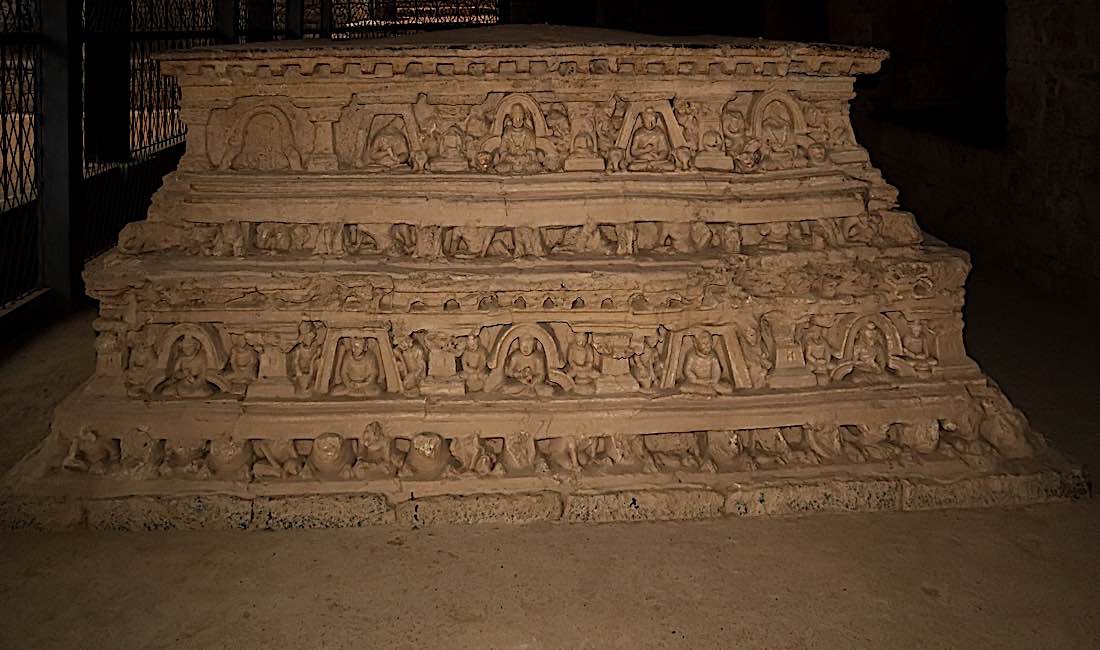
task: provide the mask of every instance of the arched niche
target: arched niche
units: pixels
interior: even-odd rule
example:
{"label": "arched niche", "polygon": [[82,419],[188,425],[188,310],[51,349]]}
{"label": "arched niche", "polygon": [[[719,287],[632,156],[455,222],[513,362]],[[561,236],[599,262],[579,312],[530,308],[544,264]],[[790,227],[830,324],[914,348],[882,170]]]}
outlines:
{"label": "arched niche", "polygon": [[[241,159],[250,145],[249,137],[266,137],[276,139],[268,148],[286,158],[286,169],[298,171],[303,168],[301,154],[295,146],[292,127],[289,119],[283,111],[273,106],[260,106],[250,110],[239,117],[233,124],[230,130],[226,149],[218,167],[222,170],[231,169],[257,169]],[[271,116],[277,128],[257,134],[252,128],[254,122]],[[284,168],[280,165],[270,169],[275,170]]]}
{"label": "arched niche", "polygon": [[503,132],[504,122],[508,116],[512,106],[518,103],[532,116],[532,124],[537,138],[542,138],[547,136],[548,129],[541,108],[535,100],[528,95],[520,93],[513,93],[502,98],[496,110],[490,133],[499,136]]}
{"label": "arched niche", "polygon": [[421,136],[412,107],[407,104],[380,104],[372,103],[370,98],[356,94],[349,103],[341,112],[339,118],[334,124],[334,148],[340,168],[352,168],[357,167],[362,154],[381,125],[377,118],[385,118],[401,117],[404,122],[403,130],[411,154],[421,150]]}
{"label": "arched niche", "polygon": [[523,336],[530,336],[536,340],[545,355],[548,380],[566,390],[571,390],[574,386],[572,379],[561,370],[564,366],[564,361],[553,336],[548,330],[537,324],[516,324],[505,330],[490,351],[488,364],[491,370],[485,385],[485,392],[491,392],[500,386],[505,380],[505,367],[508,355],[514,342]]}
{"label": "arched niche", "polygon": [[227,354],[220,338],[210,327],[192,323],[180,323],[171,327],[162,334],[157,344],[157,356],[156,371],[150,377],[145,386],[147,393],[152,394],[169,378],[175,361],[174,357],[176,342],[187,336],[195,338],[199,343],[206,361],[208,373],[206,379],[224,392],[229,392],[229,386],[220,376],[220,372],[227,364]]}
{"label": "arched niche", "polygon": [[489,137],[481,144],[480,151],[493,152],[500,148],[505,122],[508,117],[512,107],[518,104],[531,116],[532,125],[535,135],[535,141],[537,149],[550,156],[556,156],[557,152],[552,142],[547,139],[548,130],[544,116],[538,103],[528,95],[520,93],[515,93],[503,97],[497,107],[491,127]]}
{"label": "arched niche", "polygon": [[758,96],[752,104],[751,117],[752,133],[758,136],[763,132],[763,122],[770,105],[777,103],[783,107],[790,118],[792,130],[796,134],[803,134],[808,131],[803,112],[795,100],[785,91],[772,89]]}
{"label": "arched niche", "polygon": [[890,356],[902,356],[903,349],[898,329],[890,320],[880,313],[859,316],[849,324],[845,332],[843,347],[843,359],[850,359],[851,357],[856,336],[859,331],[866,323],[871,322],[882,332],[886,342],[887,352]]}
{"label": "arched niche", "polygon": [[250,122],[258,116],[263,116],[273,121],[274,129],[278,131],[281,144],[280,149],[287,158],[289,170],[302,170],[304,157],[313,150],[315,129],[305,110],[294,105],[289,98],[280,96],[252,96],[239,98],[231,106],[212,110],[206,130],[206,147],[212,167],[228,170],[245,145],[245,131]]}
{"label": "arched niche", "polygon": [[853,370],[853,357],[855,340],[860,330],[868,323],[873,323],[882,335],[885,342],[886,351],[885,368],[896,373],[898,369],[895,361],[902,356],[903,349],[899,331],[891,321],[883,315],[879,313],[859,316],[850,321],[845,330],[842,347],[841,361],[831,374],[833,381],[843,379]]}
{"label": "arched niche", "polygon": [[384,383],[383,388],[387,393],[397,393],[401,391],[401,382],[397,371],[392,342],[388,330],[380,327],[370,327],[366,328],[338,328],[329,330],[322,347],[320,372],[314,380],[316,392],[327,395],[333,386],[340,362],[340,356],[345,347],[341,342],[347,339],[360,338],[374,341],[374,345],[367,345],[368,353],[375,354],[380,362],[381,377]]}
{"label": "arched niche", "polygon": [[623,125],[615,144],[618,149],[628,149],[634,132],[641,123],[642,114],[648,107],[659,115],[669,140],[670,147],[674,149],[687,146],[683,131],[668,100],[658,100],[654,101],[630,101],[623,120]]}

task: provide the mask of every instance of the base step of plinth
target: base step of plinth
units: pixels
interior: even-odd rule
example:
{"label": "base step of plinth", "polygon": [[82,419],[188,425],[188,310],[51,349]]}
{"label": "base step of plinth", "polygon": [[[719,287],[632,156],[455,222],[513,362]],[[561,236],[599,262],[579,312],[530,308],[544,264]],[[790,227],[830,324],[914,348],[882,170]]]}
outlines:
{"label": "base step of plinth", "polygon": [[73,485],[56,484],[36,494],[10,493],[0,496],[0,529],[181,530],[214,529],[271,530],[302,528],[339,528],[387,525],[414,528],[433,524],[526,523],[545,521],[570,523],[708,519],[712,518],[823,513],[896,511],[1024,505],[1089,497],[1090,484],[1083,470],[1053,454],[1014,473],[952,474],[931,477],[926,474],[842,474],[789,477],[764,481],[740,482],[735,475],[662,477],[622,476],[570,484],[552,479],[529,478],[479,485],[479,481],[367,484],[359,492],[322,492],[323,486],[296,486],[292,494],[286,484],[202,485],[202,492],[73,496]]}

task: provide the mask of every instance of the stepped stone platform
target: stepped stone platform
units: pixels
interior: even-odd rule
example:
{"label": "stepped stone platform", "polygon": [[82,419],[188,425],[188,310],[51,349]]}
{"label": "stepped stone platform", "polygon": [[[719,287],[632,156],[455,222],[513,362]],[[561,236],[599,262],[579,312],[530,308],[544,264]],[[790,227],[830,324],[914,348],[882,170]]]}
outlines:
{"label": "stepped stone platform", "polygon": [[283,43],[194,49],[162,56],[162,69],[179,80],[188,132],[185,156],[154,198],[147,220],[126,226],[116,249],[91,262],[84,273],[89,293],[99,301],[96,374],[58,408],[49,437],[5,478],[0,519],[6,526],[122,528],[270,528],[450,522],[608,521],[1020,504],[1087,495],[1084,473],[1049,447],[965,352],[961,311],[969,259],[921,231],[855,140],[848,114],[856,74],[874,73],[887,55],[880,50],[737,39],[677,40],[598,30],[514,26],[442,32],[363,42]]}

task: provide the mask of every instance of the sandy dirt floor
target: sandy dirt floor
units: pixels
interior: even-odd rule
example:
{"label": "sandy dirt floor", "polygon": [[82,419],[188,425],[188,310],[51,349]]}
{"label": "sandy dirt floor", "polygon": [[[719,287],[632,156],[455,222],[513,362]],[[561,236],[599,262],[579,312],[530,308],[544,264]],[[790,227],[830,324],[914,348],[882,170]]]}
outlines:
{"label": "sandy dirt floor", "polygon": [[[642,524],[445,527],[277,532],[0,534],[0,647],[291,647],[566,648],[711,647],[832,648],[1100,648],[1100,501],[1087,500],[1023,508]],[[1023,297],[991,284],[975,283],[968,314],[970,351],[1054,444],[1091,468],[1100,460],[1100,401],[1096,369],[1100,354],[1093,313]],[[52,406],[92,371],[91,312],[83,312],[0,353],[0,470],[6,470],[44,436]]]}

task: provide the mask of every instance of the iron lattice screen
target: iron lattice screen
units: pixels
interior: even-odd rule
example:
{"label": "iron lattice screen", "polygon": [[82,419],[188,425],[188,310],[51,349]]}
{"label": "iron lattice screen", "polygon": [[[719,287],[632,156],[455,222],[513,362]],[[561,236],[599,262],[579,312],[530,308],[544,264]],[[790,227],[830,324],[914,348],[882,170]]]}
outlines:
{"label": "iron lattice screen", "polygon": [[0,0],[0,155],[2,162],[0,176],[3,198],[0,208],[0,308],[32,291],[38,284],[37,211],[39,146],[38,132],[40,104],[39,78],[41,65],[39,7],[37,0]]}
{"label": "iron lattice screen", "polygon": [[[225,40],[244,42],[286,38],[293,23],[305,38],[372,38],[440,28],[493,24],[501,21],[501,2],[493,0],[81,0],[80,7],[80,88],[81,141],[71,167],[83,169],[84,183],[74,189],[69,227],[72,250],[46,252],[52,255],[70,255],[77,265],[113,245],[122,226],[144,216],[153,193],[179,160],[186,131],[179,113],[179,88],[173,79],[162,76],[154,56],[159,52],[213,44]],[[41,130],[42,11],[50,6],[40,0],[0,0],[0,147],[4,166],[0,170],[0,308],[37,288],[43,252],[39,243],[39,187],[49,184],[42,176]],[[232,21],[219,23],[227,14]]]}
{"label": "iron lattice screen", "polygon": [[114,245],[119,230],[127,223],[143,217],[163,175],[171,171],[182,152],[186,129],[179,113],[180,90],[174,79],[161,75],[156,53],[216,43],[216,0],[135,0],[128,2],[85,0],[83,16],[83,96],[85,136],[83,155],[85,180],[84,193],[73,228],[76,259],[86,260]]}
{"label": "iron lattice screen", "polygon": [[286,37],[289,26],[289,13],[299,6],[302,13],[301,22],[304,38],[375,38],[441,28],[495,24],[501,21],[501,0],[300,0],[238,0],[236,34],[240,42],[278,39]]}

